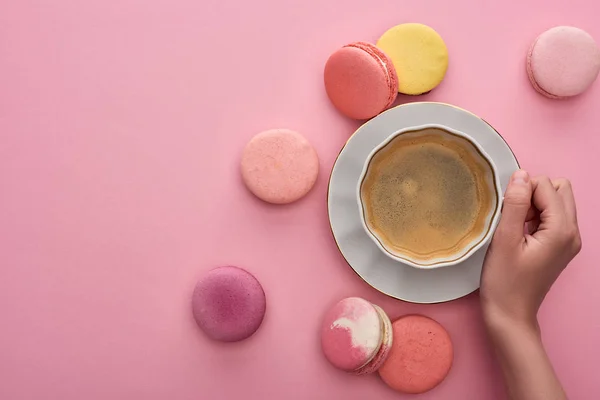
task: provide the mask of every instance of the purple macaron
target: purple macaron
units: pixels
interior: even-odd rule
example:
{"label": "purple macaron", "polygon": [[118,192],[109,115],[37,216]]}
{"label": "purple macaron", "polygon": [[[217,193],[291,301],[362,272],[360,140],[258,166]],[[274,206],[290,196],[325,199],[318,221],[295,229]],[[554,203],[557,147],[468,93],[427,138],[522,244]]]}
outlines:
{"label": "purple macaron", "polygon": [[221,341],[230,342],[240,341],[249,337],[257,331],[261,324],[266,310],[266,298],[262,286],[252,274],[240,268],[232,266],[214,268],[198,281],[193,294],[192,305],[194,317],[198,325],[210,338]]}

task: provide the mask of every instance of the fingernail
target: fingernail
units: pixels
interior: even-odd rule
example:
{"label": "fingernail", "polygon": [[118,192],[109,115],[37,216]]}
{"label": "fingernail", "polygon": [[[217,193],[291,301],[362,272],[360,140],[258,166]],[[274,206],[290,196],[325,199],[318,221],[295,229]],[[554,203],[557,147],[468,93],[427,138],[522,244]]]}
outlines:
{"label": "fingernail", "polygon": [[513,174],[512,179],[512,183],[515,184],[520,185],[524,185],[528,183],[530,178],[527,172],[523,170],[518,170]]}

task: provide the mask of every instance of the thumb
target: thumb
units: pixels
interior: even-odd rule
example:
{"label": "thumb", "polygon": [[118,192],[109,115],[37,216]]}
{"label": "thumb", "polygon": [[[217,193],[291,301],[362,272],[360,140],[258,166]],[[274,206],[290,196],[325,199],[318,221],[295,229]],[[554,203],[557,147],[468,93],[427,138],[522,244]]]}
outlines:
{"label": "thumb", "polygon": [[497,236],[502,240],[517,242],[523,240],[524,227],[531,204],[532,198],[532,187],[529,175],[525,170],[517,170],[512,176],[505,193],[504,198],[502,213],[497,232]]}

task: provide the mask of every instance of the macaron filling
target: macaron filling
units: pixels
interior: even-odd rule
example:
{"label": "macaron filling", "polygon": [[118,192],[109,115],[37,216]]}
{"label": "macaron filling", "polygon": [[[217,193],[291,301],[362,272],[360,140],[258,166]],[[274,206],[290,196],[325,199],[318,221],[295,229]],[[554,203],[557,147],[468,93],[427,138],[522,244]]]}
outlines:
{"label": "macaron filling", "polygon": [[382,334],[382,338],[381,343],[377,351],[372,358],[363,366],[353,373],[357,375],[369,374],[377,371],[384,363],[389,355],[393,341],[392,325],[390,319],[380,307],[373,304],[373,306],[376,310],[380,318]]}

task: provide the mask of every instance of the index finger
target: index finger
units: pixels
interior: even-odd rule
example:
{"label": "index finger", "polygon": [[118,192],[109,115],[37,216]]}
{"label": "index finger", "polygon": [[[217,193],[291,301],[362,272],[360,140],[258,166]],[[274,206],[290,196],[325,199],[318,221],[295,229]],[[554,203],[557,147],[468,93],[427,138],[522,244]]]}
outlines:
{"label": "index finger", "polygon": [[563,202],[565,209],[565,213],[570,222],[577,224],[577,214],[576,205],[572,188],[570,181],[564,178],[560,178],[551,181],[558,194],[561,198]]}
{"label": "index finger", "polygon": [[542,176],[533,178],[533,203],[540,213],[540,224],[538,230],[538,232],[542,231],[562,223],[565,218],[565,212],[563,202],[561,198],[555,189],[550,179],[546,176]]}

